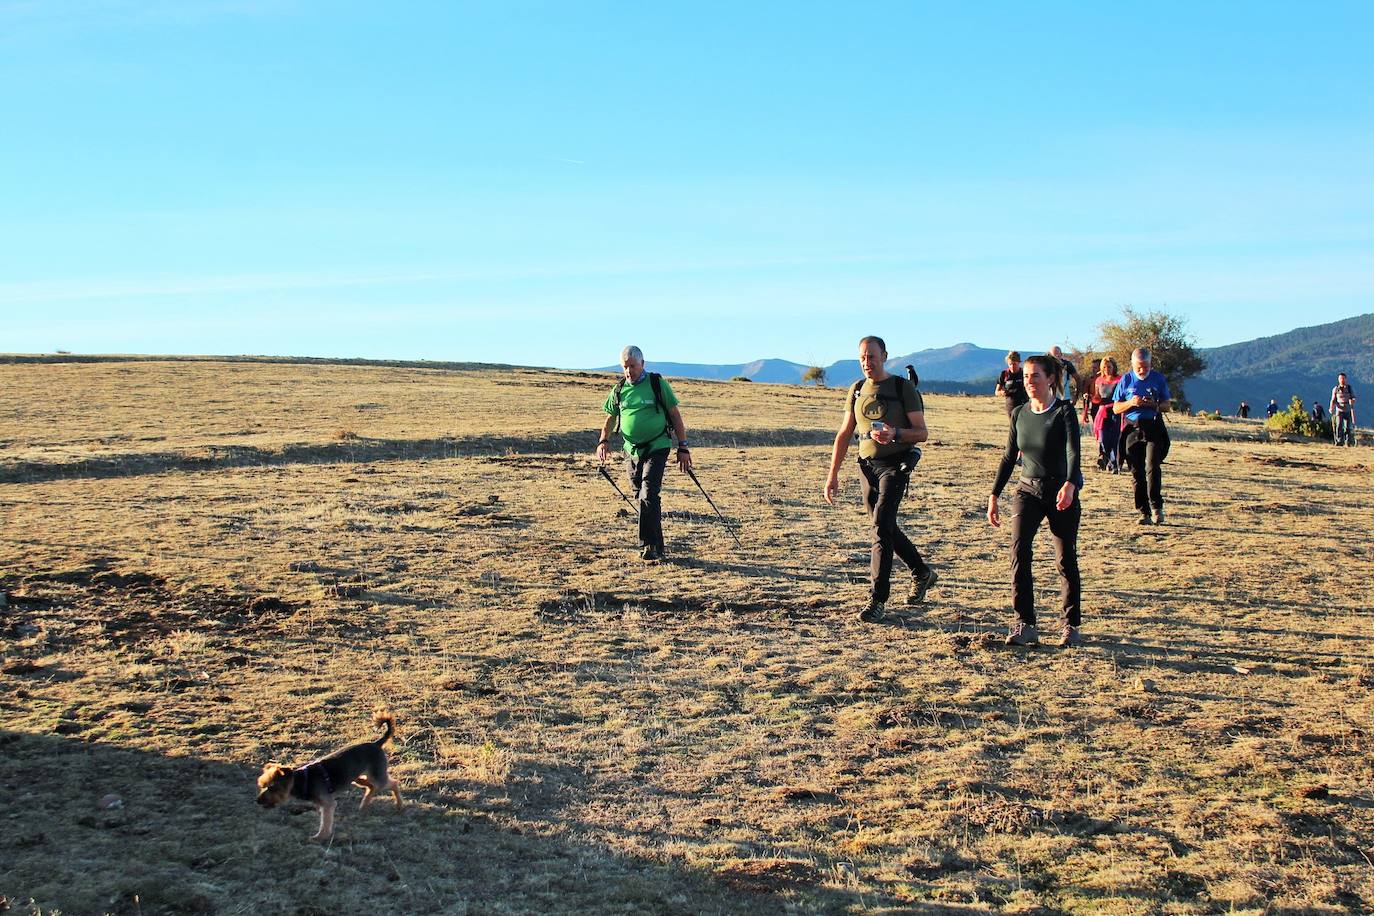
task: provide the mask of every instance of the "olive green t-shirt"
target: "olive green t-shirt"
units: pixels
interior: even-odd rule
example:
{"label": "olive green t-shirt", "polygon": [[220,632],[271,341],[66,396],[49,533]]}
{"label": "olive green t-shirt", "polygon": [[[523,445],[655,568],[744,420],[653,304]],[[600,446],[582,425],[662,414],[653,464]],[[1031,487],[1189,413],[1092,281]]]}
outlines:
{"label": "olive green t-shirt", "polygon": [[[640,456],[671,447],[670,424],[664,411],[660,411],[655,400],[649,373],[645,372],[640,381],[632,385],[627,383],[621,387],[618,402],[615,389],[610,393],[603,404],[604,413],[620,415],[620,431],[624,441],[623,446],[626,453]],[[679,402],[666,378],[660,378],[663,405],[666,410],[677,406]]]}
{"label": "olive green t-shirt", "polygon": [[848,388],[848,404],[854,413],[856,432],[860,435],[859,454],[861,458],[880,458],[903,454],[911,449],[911,443],[894,443],[882,446],[870,438],[873,421],[880,421],[895,428],[909,428],[908,412],[924,412],[923,398],[909,380],[895,375],[890,375],[879,384],[865,377]]}

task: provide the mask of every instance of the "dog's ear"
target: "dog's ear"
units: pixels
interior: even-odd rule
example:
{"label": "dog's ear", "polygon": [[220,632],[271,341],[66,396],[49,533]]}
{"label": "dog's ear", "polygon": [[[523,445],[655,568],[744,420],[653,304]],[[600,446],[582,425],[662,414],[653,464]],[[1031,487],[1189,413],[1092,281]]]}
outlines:
{"label": "dog's ear", "polygon": [[289,776],[292,772],[291,768],[272,763],[264,765],[262,774],[258,777],[257,784],[261,787],[266,787],[276,780],[284,776]]}

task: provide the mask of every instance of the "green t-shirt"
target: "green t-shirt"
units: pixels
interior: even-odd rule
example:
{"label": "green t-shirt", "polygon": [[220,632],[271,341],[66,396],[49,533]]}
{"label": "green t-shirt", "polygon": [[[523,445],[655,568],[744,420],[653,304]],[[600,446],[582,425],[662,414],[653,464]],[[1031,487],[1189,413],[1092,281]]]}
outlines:
{"label": "green t-shirt", "polygon": [[856,431],[860,434],[859,454],[861,458],[880,458],[903,454],[911,449],[911,444],[894,442],[888,445],[880,445],[869,437],[873,422],[880,421],[895,428],[910,428],[910,423],[907,414],[911,412],[924,412],[923,398],[909,380],[895,375],[890,375],[879,384],[865,377],[848,388],[848,403],[854,412]]}
{"label": "green t-shirt", "polygon": [[[656,404],[649,372],[645,372],[643,377],[636,385],[627,383],[620,387],[618,404],[615,389],[610,393],[603,404],[603,410],[610,415],[619,414],[623,448],[626,453],[640,456],[671,447],[670,423],[664,412]],[[660,378],[663,405],[665,409],[676,407],[679,403],[666,378]]]}

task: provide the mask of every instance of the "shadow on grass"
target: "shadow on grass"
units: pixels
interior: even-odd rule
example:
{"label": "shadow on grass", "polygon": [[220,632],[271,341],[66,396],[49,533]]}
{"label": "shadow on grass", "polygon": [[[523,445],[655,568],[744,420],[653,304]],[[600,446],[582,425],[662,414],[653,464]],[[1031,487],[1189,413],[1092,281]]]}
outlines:
{"label": "shadow on grass", "polygon": [[[335,912],[466,912],[475,908],[520,912],[781,912],[800,898],[825,909],[843,909],[857,902],[846,893],[789,879],[772,888],[627,855],[594,842],[580,843],[523,827],[520,807],[475,804],[471,794],[442,787],[406,794],[407,808],[398,812],[388,801],[357,811],[358,790],[343,791],[333,841],[325,847],[307,840],[319,824],[315,811],[301,802],[268,811],[254,805],[256,771],[225,762],[172,756],[71,738],[0,729],[0,780],[11,796],[0,844],[5,866],[0,892],[11,906],[94,913]],[[554,815],[552,827],[579,835],[583,827]]]}
{"label": "shadow on grass", "polygon": [[[594,431],[543,435],[486,435],[416,439],[376,439],[352,436],[332,442],[291,444],[277,449],[243,445],[211,445],[188,450],[110,454],[73,461],[12,461],[0,466],[0,483],[30,483],[66,479],[117,478],[159,474],[171,471],[194,472],[236,467],[275,466],[305,464],[347,464],[392,461],[437,460],[479,456],[536,461],[557,457],[561,463],[576,462],[584,454],[589,461],[596,445]],[[746,430],[693,428],[692,436],[697,447],[743,448],[784,447],[827,444],[834,438],[831,432],[793,428]]]}
{"label": "shadow on grass", "polygon": [[[1252,603],[1251,599],[1213,598],[1190,592],[1185,594],[1094,586],[1085,581],[1083,591],[1085,615],[1094,604],[1101,606],[1108,603],[1107,599],[1117,599],[1116,603],[1143,610],[1153,607],[1169,607],[1180,602],[1229,610],[1242,607],[1257,614],[1271,609],[1289,611],[1314,619],[1341,615],[1355,617],[1367,613],[1367,608],[1354,605],[1315,605],[1309,602],[1262,598]],[[1268,628],[1170,616],[1166,625],[1189,627],[1254,635],[1294,635],[1294,631],[1282,628]],[[1010,605],[1011,588],[1010,573],[1006,581],[993,581],[968,578],[954,578],[943,573],[937,589],[1003,594]],[[1043,607],[1054,607],[1058,600],[1058,579],[1052,571],[1051,560],[1045,558],[1045,572],[1038,576],[1037,599]],[[1311,639],[1330,639],[1374,641],[1374,636],[1340,633],[1323,633],[1307,627],[1296,634]]]}

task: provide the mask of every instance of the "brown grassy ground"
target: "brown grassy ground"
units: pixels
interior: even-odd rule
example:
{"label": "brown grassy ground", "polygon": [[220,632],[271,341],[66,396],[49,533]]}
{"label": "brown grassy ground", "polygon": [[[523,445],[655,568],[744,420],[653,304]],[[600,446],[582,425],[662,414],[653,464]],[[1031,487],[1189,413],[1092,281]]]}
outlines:
{"label": "brown grassy ground", "polygon": [[[1009,615],[1005,537],[981,519],[1004,423],[992,400],[928,397],[931,438],[903,522],[943,574],[927,608],[889,625],[862,627],[850,617],[865,591],[866,534],[851,467],[843,508],[818,501],[842,395],[834,390],[680,381],[701,477],[743,534],[736,550],[688,480],[670,471],[664,498],[672,563],[648,570],[632,557],[633,525],[589,458],[609,378],[573,373],[200,362],[0,365],[0,589],[0,787],[0,890],[13,912],[120,913],[943,911],[1173,913],[1374,910],[1374,733],[1370,452],[1242,441],[1257,425],[1178,419],[1166,479],[1169,526],[1136,529],[1126,480],[1091,473],[1084,497],[1085,649],[1012,652],[995,644]],[[310,845],[313,811],[257,809],[252,781],[263,761],[297,761],[367,733],[377,704],[401,719],[393,757],[410,807],[355,810],[351,789],[331,846]],[[1051,564],[1040,565],[1045,620],[1053,621]]]}

